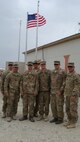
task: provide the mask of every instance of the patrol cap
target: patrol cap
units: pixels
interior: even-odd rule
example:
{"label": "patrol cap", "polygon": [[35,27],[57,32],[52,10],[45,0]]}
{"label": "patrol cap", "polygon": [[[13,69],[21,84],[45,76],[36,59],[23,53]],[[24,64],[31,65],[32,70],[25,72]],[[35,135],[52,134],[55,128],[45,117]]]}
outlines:
{"label": "patrol cap", "polygon": [[37,64],[37,60],[36,59],[33,63],[34,64],[32,65]]}
{"label": "patrol cap", "polygon": [[54,65],[59,65],[60,63],[60,61],[54,61]]}
{"label": "patrol cap", "polygon": [[8,66],[13,66],[13,62],[8,62]]}
{"label": "patrol cap", "polygon": [[16,62],[15,64],[14,62],[13,67],[18,68],[18,64]]}
{"label": "patrol cap", "polygon": [[70,67],[74,67],[74,62],[70,62],[70,64],[69,62],[67,66]]}
{"label": "patrol cap", "polygon": [[33,64],[30,60],[27,64],[28,66],[32,66]]}
{"label": "patrol cap", "polygon": [[38,61],[37,59],[37,64],[40,64],[41,63],[41,59],[39,59]]}
{"label": "patrol cap", "polygon": [[46,63],[46,61],[41,61],[41,65],[45,65]]}

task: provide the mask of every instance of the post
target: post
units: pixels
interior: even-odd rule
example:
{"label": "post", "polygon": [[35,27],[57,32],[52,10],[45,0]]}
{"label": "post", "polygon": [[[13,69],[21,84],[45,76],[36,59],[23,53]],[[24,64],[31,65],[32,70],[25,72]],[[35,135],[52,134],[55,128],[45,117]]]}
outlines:
{"label": "post", "polygon": [[38,41],[38,25],[39,13],[39,0],[38,0],[37,9],[37,22],[36,35],[36,54],[35,52],[36,56],[36,61],[37,59],[37,53]]}
{"label": "post", "polygon": [[19,66],[20,58],[20,49],[21,37],[21,23],[22,21],[20,19],[20,23],[19,32],[19,41],[18,54],[18,64]]}
{"label": "post", "polygon": [[[27,57],[27,48],[28,36],[28,29],[26,24],[26,40],[25,53],[25,67],[26,69]],[[28,11],[27,13],[27,25],[28,23]]]}

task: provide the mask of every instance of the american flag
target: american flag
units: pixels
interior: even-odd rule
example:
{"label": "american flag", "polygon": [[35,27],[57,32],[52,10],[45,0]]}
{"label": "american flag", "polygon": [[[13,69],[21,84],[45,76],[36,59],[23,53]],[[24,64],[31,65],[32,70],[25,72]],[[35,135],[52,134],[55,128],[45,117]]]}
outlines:
{"label": "american flag", "polygon": [[42,25],[46,24],[46,19],[42,16],[38,14],[37,16],[37,13],[34,14],[28,14],[27,24],[27,28],[37,27],[37,17],[38,19],[38,26],[44,26]]}

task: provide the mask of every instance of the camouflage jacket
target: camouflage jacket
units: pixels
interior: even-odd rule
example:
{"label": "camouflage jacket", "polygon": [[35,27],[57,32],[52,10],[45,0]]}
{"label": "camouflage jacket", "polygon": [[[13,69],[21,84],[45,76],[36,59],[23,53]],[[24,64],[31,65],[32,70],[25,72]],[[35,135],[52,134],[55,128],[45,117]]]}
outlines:
{"label": "camouflage jacket", "polygon": [[6,71],[4,71],[1,77],[1,91],[3,95],[4,93],[4,85],[5,79],[8,74],[10,71],[8,70]]}
{"label": "camouflage jacket", "polygon": [[64,85],[66,77],[66,72],[65,71],[61,69],[57,70],[54,69],[51,73],[51,94],[56,94],[57,91],[63,92],[64,90]]}
{"label": "camouflage jacket", "polygon": [[38,75],[39,85],[39,92],[46,91],[50,91],[50,71],[46,69],[44,72],[41,70]]}
{"label": "camouflage jacket", "polygon": [[78,95],[79,93],[79,84],[80,86],[79,75],[77,73],[73,72],[72,73],[68,73],[67,76],[65,84],[65,88],[64,93],[65,96]]}
{"label": "camouflage jacket", "polygon": [[26,71],[22,76],[20,86],[21,94],[24,95],[24,93],[32,94],[37,95],[38,93],[38,86],[39,88],[38,82],[38,78],[37,74],[33,71],[29,72],[30,71]]}
{"label": "camouflage jacket", "polygon": [[20,85],[21,77],[20,73],[16,72],[18,73],[14,73],[12,72],[10,73],[6,76],[6,77],[4,85],[5,93],[11,93],[9,92],[14,93],[20,93]]}
{"label": "camouflage jacket", "polygon": [[40,71],[40,69],[33,69],[33,72],[38,74]]}

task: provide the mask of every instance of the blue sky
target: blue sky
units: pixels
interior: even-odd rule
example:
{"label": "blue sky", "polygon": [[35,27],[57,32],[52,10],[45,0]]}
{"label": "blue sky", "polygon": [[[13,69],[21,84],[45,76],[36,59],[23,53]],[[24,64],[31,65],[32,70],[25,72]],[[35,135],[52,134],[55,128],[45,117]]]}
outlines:
{"label": "blue sky", "polygon": [[[19,38],[19,34],[20,20],[22,20],[21,25],[21,35],[20,54],[20,61],[24,61],[24,57],[22,53],[24,50],[25,52],[26,40],[26,26],[27,12],[29,12],[31,14],[37,12],[37,0],[13,0],[15,1],[9,0],[0,0],[0,68],[5,67],[5,62],[8,61],[17,61],[18,59]],[[39,13],[45,17],[47,22],[46,21],[46,25],[39,27],[38,32],[39,32],[38,41],[38,46],[46,44],[65,37],[78,33],[79,29],[80,28],[78,24],[80,21],[80,0],[44,0],[40,0],[39,9]],[[36,28],[30,28],[32,29],[28,29],[28,50],[36,47]]]}

